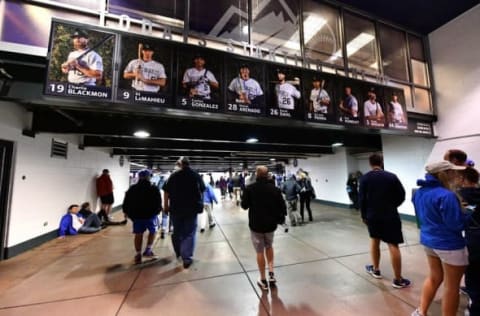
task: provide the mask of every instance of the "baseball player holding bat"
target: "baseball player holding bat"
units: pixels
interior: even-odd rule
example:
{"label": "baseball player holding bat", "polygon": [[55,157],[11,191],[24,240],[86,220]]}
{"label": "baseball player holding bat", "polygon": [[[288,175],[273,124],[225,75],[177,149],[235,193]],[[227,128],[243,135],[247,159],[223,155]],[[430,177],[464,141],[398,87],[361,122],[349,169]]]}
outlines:
{"label": "baseball player holding bat", "polygon": [[[279,109],[294,110],[295,105],[293,98],[300,99],[301,95],[300,91],[297,90],[294,85],[286,81],[286,71],[282,69],[277,69],[278,82],[275,87],[276,96],[277,96],[278,105]],[[295,83],[300,83],[300,79],[296,80],[295,79]]]}
{"label": "baseball player holding bat", "polygon": [[184,74],[182,82],[183,87],[187,90],[189,97],[194,98],[194,97],[203,99],[207,100],[211,98],[211,88],[217,89],[219,88],[219,84],[212,72],[205,68],[205,58],[201,55],[198,54],[194,56],[194,67],[187,69]]}
{"label": "baseball player holding bat", "polygon": [[309,112],[321,113],[326,114],[328,113],[328,107],[330,104],[330,98],[327,91],[323,88],[325,81],[318,78],[314,77],[312,82],[313,88],[310,94],[310,99],[309,106],[310,104]]}
{"label": "baseball player holding bat", "polygon": [[383,123],[384,123],[384,113],[383,113],[381,105],[376,101],[376,94],[374,89],[373,88],[369,90],[368,95],[369,99],[368,100],[364,102],[364,116],[366,125],[372,125],[372,122]]}
{"label": "baseball player holding bat", "polygon": [[157,92],[166,85],[166,78],[167,78],[164,67],[161,63],[153,60],[154,50],[153,46],[147,43],[140,43],[138,46],[138,59],[134,59],[129,62],[126,67],[123,74],[124,79],[132,79],[132,88],[138,91]]}
{"label": "baseball player holding bat", "polygon": [[[73,42],[74,51],[70,52],[66,61],[61,66],[62,72],[68,75],[67,79],[69,83],[77,84],[79,85],[94,86],[97,80],[101,79],[103,75],[103,64],[102,57],[94,51],[94,48],[88,48],[88,33],[80,29],[76,29],[71,35]],[[113,35],[109,35],[94,47],[97,48]]]}
{"label": "baseball player holding bat", "polygon": [[256,98],[263,95],[263,91],[259,83],[254,79],[250,78],[250,70],[248,64],[244,64],[239,67],[239,76],[233,79],[228,87],[228,90],[236,94],[236,103],[250,104],[255,103]]}

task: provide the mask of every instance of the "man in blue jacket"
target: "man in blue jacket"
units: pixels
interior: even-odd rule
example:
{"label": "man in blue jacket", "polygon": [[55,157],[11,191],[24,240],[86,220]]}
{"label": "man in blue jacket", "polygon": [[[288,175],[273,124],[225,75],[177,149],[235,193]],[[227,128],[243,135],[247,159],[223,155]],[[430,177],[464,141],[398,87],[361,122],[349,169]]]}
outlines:
{"label": "man in blue jacket", "polygon": [[62,239],[67,235],[75,235],[78,233],[84,233],[86,234],[98,232],[101,228],[106,227],[102,223],[97,214],[93,213],[85,218],[78,214],[79,210],[79,206],[77,204],[73,204],[68,207],[68,212],[61,219],[59,230],[59,238]]}
{"label": "man in blue jacket", "polygon": [[[213,203],[218,204],[218,202],[215,195],[214,190],[210,183],[204,180],[204,183],[206,188],[203,194],[204,212],[200,215],[201,217],[200,231],[202,234],[205,230],[206,225],[207,221],[207,217],[208,217],[209,227],[210,229],[216,226],[213,216],[212,211],[213,213]],[[203,176],[202,174],[202,178],[203,180]]]}
{"label": "man in blue jacket", "polygon": [[383,170],[383,156],[379,154],[374,154],[369,157],[369,162],[372,170],[360,178],[359,197],[359,205],[363,222],[367,225],[371,241],[371,252],[372,264],[366,266],[366,271],[374,277],[378,279],[382,278],[379,268],[380,260],[380,241],[384,241],[388,244],[394,276],[392,284],[393,288],[403,288],[410,285],[410,281],[402,277],[401,270],[401,253],[398,245],[404,242],[402,232],[401,221],[396,207],[401,205],[405,199],[405,191],[401,183],[395,174]]}

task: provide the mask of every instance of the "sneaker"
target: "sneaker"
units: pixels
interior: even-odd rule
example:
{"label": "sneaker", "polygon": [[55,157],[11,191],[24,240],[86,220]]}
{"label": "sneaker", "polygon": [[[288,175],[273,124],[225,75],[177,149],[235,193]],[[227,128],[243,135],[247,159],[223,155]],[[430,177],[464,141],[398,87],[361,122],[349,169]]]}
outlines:
{"label": "sneaker", "polygon": [[213,223],[209,225],[210,230],[211,229],[215,227],[216,225],[216,223]]}
{"label": "sneaker", "polygon": [[200,233],[204,233],[205,231],[204,227],[203,229],[202,227],[200,230]]}
{"label": "sneaker", "polygon": [[373,277],[377,279],[381,279],[382,277],[380,270],[375,270],[373,266],[374,265],[366,265],[365,268],[367,273],[368,273],[373,276]]}
{"label": "sneaker", "polygon": [[183,268],[186,269],[187,269],[192,265],[193,261],[184,261],[183,264]]}
{"label": "sneaker", "polygon": [[267,291],[268,291],[268,284],[266,280],[264,279],[265,280],[258,279],[257,282],[258,285],[262,290]]}
{"label": "sneaker", "polygon": [[155,255],[151,249],[149,248],[148,248],[143,252],[143,256],[146,257],[155,257]]}
{"label": "sneaker", "polygon": [[399,280],[394,279],[392,283],[392,285],[393,287],[398,289],[408,287],[411,283],[411,281],[407,279],[403,278],[402,278]]}
{"label": "sneaker", "polygon": [[276,277],[275,279],[274,274],[273,272],[269,272],[269,275],[268,282],[271,287],[274,286],[275,286],[276,282]]}
{"label": "sneaker", "polygon": [[412,311],[411,316],[423,316],[418,309],[418,308],[413,312]]}
{"label": "sneaker", "polygon": [[135,264],[141,264],[142,262],[142,255],[140,254],[136,254],[134,260]]}

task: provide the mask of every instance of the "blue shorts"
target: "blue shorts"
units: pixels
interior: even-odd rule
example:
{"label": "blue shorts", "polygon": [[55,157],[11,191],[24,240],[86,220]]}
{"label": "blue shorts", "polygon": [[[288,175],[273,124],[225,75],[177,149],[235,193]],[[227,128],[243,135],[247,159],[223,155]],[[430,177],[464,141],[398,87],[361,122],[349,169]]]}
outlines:
{"label": "blue shorts", "polygon": [[157,231],[158,225],[158,218],[156,215],[149,219],[137,219],[133,220],[133,233],[137,234],[141,234],[145,232],[148,229],[150,233],[154,233]]}

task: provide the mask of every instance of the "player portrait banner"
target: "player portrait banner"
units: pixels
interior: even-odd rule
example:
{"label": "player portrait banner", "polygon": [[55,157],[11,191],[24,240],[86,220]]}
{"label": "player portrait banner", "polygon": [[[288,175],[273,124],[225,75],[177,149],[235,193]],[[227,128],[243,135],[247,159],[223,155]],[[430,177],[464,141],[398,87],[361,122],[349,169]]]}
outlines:
{"label": "player portrait banner", "polygon": [[363,103],[364,101],[362,97],[364,89],[360,82],[353,80],[346,79],[341,83],[337,85],[337,89],[336,94],[338,96],[336,102],[337,123],[343,124],[349,126],[363,126]]}
{"label": "player portrait banner", "polygon": [[45,94],[49,95],[75,97],[77,98],[101,101],[112,101],[113,72],[113,60],[114,50],[116,43],[116,34],[97,30],[90,27],[75,25],[71,25],[54,21],[52,24],[47,73],[47,79],[45,83]]}
{"label": "player portrait banner", "polygon": [[176,105],[180,108],[190,110],[213,112],[224,112],[222,87],[223,55],[205,50],[197,49],[195,50],[191,48],[186,49],[181,46],[177,48],[178,64],[178,69],[177,73],[178,75]]}
{"label": "player portrait banner", "polygon": [[158,107],[169,106],[173,103],[172,92],[172,66],[173,46],[166,41],[156,40],[150,38],[122,35],[120,39],[120,51],[121,57],[118,78],[118,88],[116,94],[116,101],[125,102],[132,104],[144,104]]}
{"label": "player portrait banner", "polygon": [[327,75],[320,72],[303,72],[303,96],[304,94],[303,102],[306,113],[306,119],[309,121],[325,123],[336,123],[335,118],[335,108],[334,89],[337,83],[332,76]]}
{"label": "player portrait banner", "polygon": [[260,63],[256,63],[243,59],[236,59],[227,55],[225,64],[226,90],[226,113],[237,113],[255,116],[265,116],[265,94],[264,65]]}
{"label": "player portrait banner", "polygon": [[387,111],[386,117],[387,115],[388,126],[390,129],[407,130],[409,127],[406,108],[405,102],[405,98],[403,90],[399,89],[389,88],[384,88],[384,92]]}
{"label": "player portrait banner", "polygon": [[302,101],[301,72],[299,69],[289,68],[279,65],[270,64],[267,69],[267,77],[269,90],[269,94],[267,97],[267,116],[272,117],[286,118],[291,119],[304,120],[305,113]]}
{"label": "player portrait banner", "polygon": [[387,128],[387,104],[385,101],[383,88],[375,85],[363,84],[361,91],[361,99],[363,103],[361,107],[363,111],[363,122],[365,127],[372,128]]}

